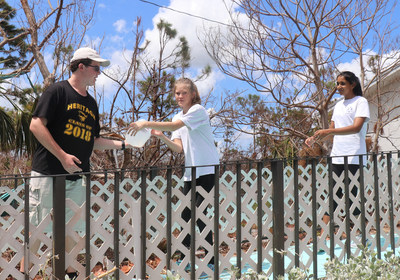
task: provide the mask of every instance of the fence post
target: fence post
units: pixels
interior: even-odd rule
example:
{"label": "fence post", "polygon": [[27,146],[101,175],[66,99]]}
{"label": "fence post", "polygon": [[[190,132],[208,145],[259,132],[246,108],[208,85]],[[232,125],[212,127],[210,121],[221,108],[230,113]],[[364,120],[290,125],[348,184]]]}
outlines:
{"label": "fence post", "polygon": [[25,272],[24,280],[29,280],[29,273],[30,253],[30,243],[29,236],[30,238],[29,217],[29,184],[30,184],[29,180],[25,178],[24,181],[24,188],[25,192],[24,201],[25,204],[24,209],[25,213],[24,218],[24,259],[25,257],[24,266],[23,268]]}
{"label": "fence post", "polygon": [[271,167],[273,183],[272,199],[273,199],[273,261],[273,269],[274,279],[284,275],[284,257],[283,253],[284,249],[284,191],[283,168],[283,163],[281,160],[271,161]]}
{"label": "fence post", "polygon": [[262,184],[263,177],[262,175],[263,163],[264,162],[261,161],[257,162],[257,237],[258,235],[257,242],[257,252],[259,252],[257,255],[257,272],[261,273],[262,269],[263,256],[262,251],[262,239],[263,235],[262,224],[263,211],[262,198],[263,193]]}
{"label": "fence post", "polygon": [[300,240],[299,236],[300,228],[299,199],[299,172],[298,159],[295,159],[293,163],[294,175],[294,219],[295,227],[294,225],[295,239],[295,267],[299,267],[300,265]]}
{"label": "fence post", "polygon": [[373,167],[374,173],[373,171],[374,177],[374,185],[375,205],[375,215],[376,241],[377,255],[380,260],[381,258],[381,234],[380,221],[381,217],[380,212],[380,207],[379,200],[380,202],[379,187],[379,177],[378,160],[377,153],[373,153]]}
{"label": "fence post", "polygon": [[147,224],[146,220],[147,192],[147,184],[146,177],[147,179],[147,174],[145,169],[142,169],[140,175],[141,173],[141,182],[140,186],[141,188],[140,215],[141,219],[140,232],[141,230],[140,239],[141,243],[140,252],[141,263],[140,264],[139,279],[146,279],[146,244],[146,234]]}
{"label": "fence post", "polygon": [[311,187],[312,199],[311,203],[312,213],[312,245],[313,249],[312,258],[313,259],[312,263],[313,269],[313,279],[317,279],[318,277],[318,260],[317,253],[318,247],[317,226],[318,228],[317,211],[317,199],[318,201],[317,192],[317,180],[316,175],[317,171],[316,168],[317,164],[317,160],[316,158],[312,158],[311,163],[312,167],[311,182]]}
{"label": "fence post", "polygon": [[219,275],[219,242],[220,244],[219,237],[219,218],[220,214],[219,209],[220,209],[219,198],[219,188],[220,170],[220,166],[216,164],[214,169],[215,171],[214,193],[214,263],[215,267],[214,272],[214,279],[218,279]]}
{"label": "fence post", "polygon": [[91,216],[90,218],[91,204],[91,178],[90,174],[85,174],[87,175],[81,179],[85,181],[86,190],[85,197],[86,197],[85,202],[86,200],[85,207],[85,253],[86,251],[85,258],[85,276],[87,277],[90,275],[91,271],[91,254],[90,250],[91,245],[90,240],[91,235],[90,224]]}
{"label": "fence post", "polygon": [[393,192],[392,171],[392,155],[389,153],[387,153],[387,183],[388,187],[389,209],[389,216],[390,236],[390,242],[393,254],[395,255],[396,252],[395,247],[396,249],[395,242],[395,236],[394,232],[395,228],[394,223],[394,213],[393,196]]}
{"label": "fence post", "polygon": [[[119,267],[120,263],[119,255],[120,227],[120,217],[119,213],[120,205],[120,180],[121,173],[117,171],[114,176],[114,214],[113,212],[114,220],[114,263],[116,267]],[[114,276],[118,279],[119,279],[119,271],[118,269],[114,272]]]}
{"label": "fence post", "polygon": [[191,271],[190,278],[191,280],[195,280],[196,279],[195,270],[194,271],[195,265],[195,261],[196,255],[195,257],[196,245],[196,210],[197,212],[196,205],[196,184],[197,186],[196,177],[196,167],[191,167],[191,206],[190,210],[191,210],[190,230],[191,234],[190,245],[190,261]]}
{"label": "fence post", "polygon": [[237,274],[236,277],[239,278],[241,277],[242,269],[242,251],[241,247],[242,237],[242,228],[241,221],[242,217],[241,192],[242,191],[241,186],[241,166],[240,162],[236,162],[236,205],[237,209],[236,222],[236,256],[237,268],[239,269]]}
{"label": "fence post", "polygon": [[172,171],[171,166],[167,166],[167,188],[166,192],[167,198],[167,226],[166,230],[167,246],[167,253],[166,257],[167,261],[166,266],[167,266],[167,270],[171,270],[171,260],[172,252],[171,254],[172,244]]}
{"label": "fence post", "polygon": [[[65,182],[66,178],[65,176],[59,177],[55,176],[57,177],[53,177],[53,207],[54,211],[53,216],[53,263],[53,279],[65,279],[65,204]],[[58,255],[58,259],[54,257]]]}
{"label": "fence post", "polygon": [[365,248],[367,246],[366,241],[366,216],[365,211],[366,199],[365,195],[364,168],[364,162],[363,155],[359,155],[359,173],[360,191],[360,195],[361,207],[360,205],[361,213],[361,219],[362,239],[362,244]]}

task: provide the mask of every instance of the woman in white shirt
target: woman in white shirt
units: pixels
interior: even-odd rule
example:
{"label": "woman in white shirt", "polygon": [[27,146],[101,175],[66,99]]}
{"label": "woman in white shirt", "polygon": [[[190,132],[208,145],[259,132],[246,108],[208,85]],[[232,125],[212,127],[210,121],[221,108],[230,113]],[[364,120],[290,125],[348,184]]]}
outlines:
{"label": "woman in white shirt", "polygon": [[[189,193],[191,189],[191,166],[203,166],[196,168],[196,186],[200,186],[209,193],[213,190],[215,179],[214,166],[219,164],[219,157],[212,132],[209,116],[205,108],[200,105],[201,101],[198,90],[194,82],[187,78],[180,78],[175,82],[173,90],[177,102],[182,111],[173,117],[172,122],[163,122],[143,121],[132,123],[128,132],[134,134],[142,128],[152,128],[152,135],[162,140],[173,152],[184,153],[186,167],[184,177],[185,182],[183,191],[185,195]],[[182,217],[187,223],[190,219],[191,211],[187,208],[182,211]],[[196,194],[196,206],[198,207],[204,199],[197,191]],[[205,240],[211,245],[213,245],[212,232],[210,231]],[[190,235],[187,235],[183,241],[184,246],[190,247]],[[205,228],[205,223],[200,220],[196,220],[201,232]],[[161,132],[164,131],[172,131],[172,135],[171,140]]]}
{"label": "woman in white shirt", "polygon": [[[333,172],[339,177],[344,170],[344,156],[348,156],[348,169],[353,175],[359,170],[359,155],[364,155],[364,162],[366,162],[366,141],[367,126],[370,116],[368,101],[362,95],[362,91],[360,82],[357,76],[353,73],[349,71],[343,71],[337,77],[337,90],[344,98],[335,105],[330,126],[328,129],[317,130],[314,135],[306,140],[305,144],[310,145],[315,141],[329,135],[334,135],[332,151],[331,150]],[[351,191],[354,196],[358,194],[358,190],[355,186]],[[360,210],[357,207],[353,212],[354,216],[360,214]],[[344,195],[341,187],[337,194],[340,198]],[[337,205],[335,201],[335,210]]]}

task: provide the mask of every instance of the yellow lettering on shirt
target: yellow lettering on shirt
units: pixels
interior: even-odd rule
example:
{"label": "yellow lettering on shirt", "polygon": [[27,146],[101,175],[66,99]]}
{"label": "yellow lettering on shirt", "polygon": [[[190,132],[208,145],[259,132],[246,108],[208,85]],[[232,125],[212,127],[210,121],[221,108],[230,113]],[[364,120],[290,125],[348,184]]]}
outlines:
{"label": "yellow lettering on shirt", "polygon": [[86,118],[89,114],[94,120],[96,120],[95,115],[90,109],[83,105],[78,103],[72,103],[67,105],[67,111],[72,110],[79,110],[80,117],[82,116],[86,116]]}

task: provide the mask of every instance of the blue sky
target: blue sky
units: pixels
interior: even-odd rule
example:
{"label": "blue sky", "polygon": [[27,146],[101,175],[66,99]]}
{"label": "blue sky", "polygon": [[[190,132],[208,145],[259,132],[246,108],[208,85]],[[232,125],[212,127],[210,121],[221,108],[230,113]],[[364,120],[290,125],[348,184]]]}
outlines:
{"label": "blue sky", "polygon": [[[137,0],[121,0],[109,1],[102,0],[97,2],[94,26],[87,33],[87,42],[96,42],[99,37],[105,36],[101,48],[102,55],[111,59],[110,70],[121,65],[121,50],[131,51],[134,41],[133,31],[136,23],[137,17],[141,17],[143,29],[145,33],[145,39],[155,43],[148,47],[149,53],[158,54],[158,32],[154,26],[162,19],[170,23],[178,32],[178,36],[185,36],[190,45],[192,62],[189,76],[195,77],[205,66],[211,65],[213,70],[210,76],[205,80],[197,82],[200,94],[204,97],[211,93],[213,100],[220,100],[226,91],[244,91],[248,93],[255,92],[244,83],[224,75],[216,68],[214,63],[208,55],[198,38],[205,25],[217,25],[212,23],[171,10],[158,7],[154,5]],[[157,1],[151,1],[161,6],[166,6],[177,11],[181,11],[220,22],[228,23],[229,16],[222,0],[165,0]],[[104,98],[111,100],[114,91],[106,77],[99,77],[98,81],[109,94],[105,93]],[[249,135],[239,133],[236,137],[246,146],[253,137]],[[209,103],[205,108],[210,109]]]}
{"label": "blue sky", "polygon": [[[212,22],[206,21],[177,12],[172,10],[181,11],[218,22],[229,23],[229,16],[225,7],[232,5],[232,0],[149,0],[149,1],[172,9],[164,9],[140,0],[97,0],[93,24],[87,32],[82,46],[88,46],[101,50],[101,55],[111,60],[111,67],[122,66],[125,62],[121,59],[125,51],[129,56],[129,51],[132,51],[133,42],[135,38],[133,33],[137,17],[141,17],[142,25],[145,32],[145,38],[155,43],[149,49],[150,53],[157,54],[157,31],[154,26],[162,19],[172,24],[177,30],[179,36],[184,35],[190,44],[192,61],[190,75],[195,76],[207,65],[211,65],[214,70],[207,80],[198,83],[199,90],[204,96],[210,92],[217,98],[226,90],[235,91],[245,91],[249,93],[255,93],[247,85],[224,75],[216,68],[214,63],[208,55],[198,39],[205,26],[222,26]],[[105,89],[106,95],[112,97],[114,90],[110,82],[102,75],[98,80],[98,86]],[[348,70],[352,70],[357,73],[357,62],[351,61],[354,57],[344,62],[343,66]],[[16,7],[20,5],[18,0],[9,0],[9,4]],[[41,0],[43,5],[47,5],[47,1]]]}
{"label": "blue sky", "polygon": [[[178,36],[185,36],[191,46],[192,67],[190,72],[194,78],[206,65],[215,66],[198,39],[198,35],[207,23],[200,19],[192,17],[137,0],[97,0],[93,21],[81,46],[89,46],[101,51],[101,55],[111,60],[111,69],[117,65],[123,67],[124,61],[122,61],[123,51],[128,56],[132,49],[135,37],[133,33],[137,18],[141,17],[141,25],[145,33],[145,39],[155,43],[147,49],[153,54],[157,54],[157,31],[154,26],[162,19],[170,23],[178,32]],[[229,17],[222,0],[149,0],[158,5],[167,7],[217,21],[228,22]],[[247,86],[227,78],[214,68],[214,70],[208,79],[198,83],[199,91],[205,95],[212,91],[222,92],[228,88],[233,89]],[[113,93],[111,81],[107,81],[105,77],[100,76],[96,86],[104,88],[111,97]],[[7,0],[12,7],[20,7],[20,0]],[[45,9],[49,8],[47,0],[40,0]],[[51,60],[51,53],[43,55]],[[50,70],[52,62],[48,60]],[[232,87],[233,82],[239,86]],[[232,0],[226,0],[227,4]],[[49,0],[52,2],[57,0]]]}
{"label": "blue sky", "polygon": [[[243,91],[252,92],[247,85],[224,75],[216,68],[214,63],[208,55],[198,39],[199,34],[202,32],[204,25],[215,24],[215,23],[204,22],[203,20],[137,0],[118,0],[110,1],[102,0],[97,2],[94,25],[87,33],[87,42],[95,42],[104,35],[105,37],[101,46],[101,55],[111,59],[111,69],[124,63],[121,60],[121,50],[131,51],[135,38],[132,32],[135,28],[137,17],[141,17],[142,25],[145,35],[145,39],[155,43],[148,47],[150,53],[157,54],[158,50],[158,32],[154,26],[162,19],[172,24],[173,28],[177,29],[179,36],[185,36],[190,45],[192,61],[189,75],[196,76],[206,65],[211,65],[213,68],[211,75],[205,80],[197,82],[200,94],[204,97],[211,92],[212,97],[219,100],[227,90],[232,91]],[[220,22],[228,23],[229,17],[222,0],[154,0],[156,1],[149,0],[161,6],[166,6],[178,11],[181,11]],[[111,99],[113,91],[112,87],[107,87],[108,81],[99,76],[98,85],[103,83],[103,87],[111,94],[105,96]],[[242,143],[247,143],[247,139],[252,137],[245,135],[238,135],[241,139]]]}
{"label": "blue sky", "polygon": [[[111,71],[117,67],[124,68],[125,61],[122,59],[125,54],[128,58],[133,48],[135,38],[134,33],[137,18],[141,17],[141,25],[145,33],[145,39],[155,43],[148,48],[150,53],[156,54],[158,49],[157,38],[158,32],[154,26],[162,19],[170,23],[178,32],[178,36],[185,36],[190,45],[192,61],[189,76],[195,77],[205,66],[211,65],[213,70],[210,76],[205,80],[196,82],[201,95],[205,96],[211,93],[214,98],[220,99],[227,90],[232,91],[238,90],[251,92],[247,85],[224,75],[216,68],[214,63],[208,55],[198,39],[199,32],[203,32],[204,24],[208,26],[212,23],[203,20],[166,9],[138,0],[97,0],[92,26],[87,30],[85,38],[81,46],[88,46],[100,51],[102,56],[111,60],[111,64],[107,70]],[[224,2],[220,0],[150,0],[158,5],[181,11],[220,22],[228,23],[229,17]],[[104,90],[103,104],[110,104],[115,91],[115,86],[105,75],[100,75],[96,83],[96,88]],[[32,81],[40,83],[39,75],[33,69],[31,76]],[[28,80],[24,77],[17,82],[22,87],[29,87]],[[14,7],[20,7],[20,0],[8,0],[9,4]],[[51,53],[44,54],[48,61],[49,68],[52,69]],[[0,99],[0,106],[10,107],[4,101]],[[41,0],[43,5],[48,8],[47,1]],[[231,0],[224,1],[230,4]]]}
{"label": "blue sky", "polygon": [[[112,64],[121,64],[120,57],[121,50],[132,50],[134,38],[133,32],[137,17],[141,17],[142,22],[142,26],[145,32],[145,38],[155,43],[149,47],[149,52],[157,53],[157,32],[154,27],[161,18],[170,23],[178,32],[178,36],[185,36],[189,42],[191,48],[192,66],[190,73],[194,76],[209,64],[213,66],[213,62],[202,46],[198,38],[199,32],[202,32],[204,21],[171,10],[160,8],[154,5],[137,0],[121,0],[107,1],[103,0],[97,2],[94,25],[87,33],[87,43],[91,44],[103,36],[106,36],[102,43],[101,50],[103,55],[111,59]],[[227,22],[228,15],[224,7],[223,1],[207,0],[198,1],[198,0],[157,0],[152,2],[156,3],[161,6],[167,6],[173,9],[209,18],[216,21]],[[233,90],[232,83],[234,83],[238,88],[247,86],[222,75],[215,67],[215,70],[207,80],[199,82],[198,86],[201,93],[206,94],[211,91],[223,92],[228,87]],[[103,79],[98,79],[100,83],[105,82]],[[209,7],[213,6],[213,10],[211,13]]]}
{"label": "blue sky", "polygon": [[[223,75],[217,68],[204,49],[198,38],[205,26],[218,26],[217,23],[206,21],[167,9],[160,8],[154,5],[138,0],[97,0],[93,24],[87,32],[82,46],[88,46],[98,49],[101,41],[101,55],[111,60],[110,71],[115,67],[124,67],[123,52],[129,53],[132,49],[134,38],[134,31],[137,17],[141,17],[142,25],[145,32],[145,38],[155,43],[149,47],[149,53],[157,54],[157,32],[155,26],[161,18],[172,24],[177,30],[179,36],[185,36],[190,45],[192,61],[190,74],[194,76],[207,65],[211,65],[214,69],[208,79],[197,83],[200,92],[203,96],[211,92],[214,98],[220,98],[226,90],[233,91],[244,91],[248,93],[255,93],[250,87],[243,83]],[[148,0],[159,5],[212,20],[218,22],[229,23],[229,17],[225,5],[232,5],[232,0]],[[111,100],[115,90],[110,81],[102,74],[98,79],[96,87],[104,89],[105,97]],[[357,73],[358,63],[351,55],[348,60],[342,62],[342,68]],[[13,3],[19,3],[19,0],[10,0],[9,3],[14,7]],[[46,4],[45,0],[40,0]]]}

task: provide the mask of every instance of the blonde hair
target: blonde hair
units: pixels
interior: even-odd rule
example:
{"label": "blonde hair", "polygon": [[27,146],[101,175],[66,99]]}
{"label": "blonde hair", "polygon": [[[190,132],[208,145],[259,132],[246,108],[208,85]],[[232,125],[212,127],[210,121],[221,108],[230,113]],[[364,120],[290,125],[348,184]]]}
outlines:
{"label": "blonde hair", "polygon": [[177,83],[178,84],[184,84],[188,86],[190,92],[195,94],[194,95],[192,101],[192,105],[197,104],[201,104],[201,100],[200,95],[198,91],[197,87],[193,81],[191,79],[187,78],[180,78],[174,82],[173,92],[175,95]]}

